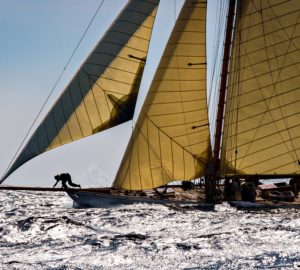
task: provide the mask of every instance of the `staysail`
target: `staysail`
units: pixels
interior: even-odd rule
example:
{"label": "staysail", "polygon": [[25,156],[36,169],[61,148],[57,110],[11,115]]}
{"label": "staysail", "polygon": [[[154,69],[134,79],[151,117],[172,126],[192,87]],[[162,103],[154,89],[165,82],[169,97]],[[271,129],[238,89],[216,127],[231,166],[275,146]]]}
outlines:
{"label": "staysail", "polygon": [[151,85],[127,148],[113,186],[115,188],[131,190],[141,190],[154,188],[175,180],[192,180],[205,174],[207,164],[211,154],[206,96],[206,1],[187,0],[184,4],[174,27]]}
{"label": "staysail", "polygon": [[46,151],[99,132],[132,119],[139,87],[147,54],[151,34],[159,0],[131,0],[123,10],[89,56],[32,136],[4,177],[3,180],[21,165],[32,158]]}
{"label": "staysail", "polygon": [[231,67],[229,73],[221,159],[222,166],[221,171],[223,176],[228,175],[288,175],[300,173],[300,31],[300,6],[298,0],[271,0],[265,1],[257,0],[238,1],[236,21],[236,28],[234,36],[231,61]]}

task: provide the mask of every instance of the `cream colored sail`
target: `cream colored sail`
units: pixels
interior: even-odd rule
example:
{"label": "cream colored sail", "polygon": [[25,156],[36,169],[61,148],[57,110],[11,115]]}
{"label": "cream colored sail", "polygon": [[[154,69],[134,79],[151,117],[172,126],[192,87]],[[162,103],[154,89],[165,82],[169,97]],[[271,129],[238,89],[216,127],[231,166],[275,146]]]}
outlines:
{"label": "cream colored sail", "polygon": [[130,190],[141,190],[154,188],[165,184],[173,180],[190,180],[204,175],[211,151],[210,145],[206,98],[206,1],[186,0],[183,6],[168,42],[145,101],[114,183],[113,187]]}
{"label": "cream colored sail", "polygon": [[146,58],[151,34],[159,0],[131,0],[123,10],[82,66],[35,132],[6,175],[5,178],[26,161],[46,151],[65,144],[88,136],[132,119],[141,78]]}
{"label": "cream colored sail", "polygon": [[288,1],[284,0],[249,0],[245,1],[238,1],[236,24],[232,53],[231,67],[228,80],[228,88],[222,149],[222,175],[239,174],[255,174],[264,175],[300,173],[299,161],[300,157],[300,2],[296,0]]}

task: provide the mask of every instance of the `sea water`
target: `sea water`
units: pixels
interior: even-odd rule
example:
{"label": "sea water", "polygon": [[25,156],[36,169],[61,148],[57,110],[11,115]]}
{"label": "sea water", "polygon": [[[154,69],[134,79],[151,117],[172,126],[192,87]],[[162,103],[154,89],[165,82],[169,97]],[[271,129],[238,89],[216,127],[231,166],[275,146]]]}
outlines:
{"label": "sea water", "polygon": [[287,209],[263,211],[241,211],[231,207],[227,203],[201,208],[140,204],[98,209],[74,209],[70,198],[63,193],[0,191],[0,269],[161,269],[300,269],[300,210],[294,209]]}

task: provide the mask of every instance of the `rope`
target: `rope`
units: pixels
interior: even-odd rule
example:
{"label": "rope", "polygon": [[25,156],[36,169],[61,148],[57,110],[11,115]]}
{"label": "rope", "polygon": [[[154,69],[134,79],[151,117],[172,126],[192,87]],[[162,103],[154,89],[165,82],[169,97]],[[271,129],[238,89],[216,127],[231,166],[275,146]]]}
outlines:
{"label": "rope", "polygon": [[4,182],[5,177],[9,170],[12,164],[15,160],[17,155],[18,155],[28,136],[44,108],[47,103],[48,102],[56,87],[65,71],[73,57],[80,45],[90,27],[98,13],[104,2],[104,0],[102,0],[92,18],[86,28],[83,34],[77,44],[71,55],[68,60],[65,66],[61,72],[58,78],[54,84],[50,92],[34,120],[26,134],[21,143],[10,162],[4,174],[1,179],[0,183]]}
{"label": "rope", "polygon": [[[214,134],[215,125],[216,121],[218,97],[219,91],[220,79],[219,75],[221,71],[220,59],[222,59],[223,43],[225,36],[224,26],[226,25],[227,4],[226,1],[219,1],[218,5],[216,17],[218,20],[215,26],[214,32],[213,47],[213,53],[211,57],[211,63],[212,67],[211,68],[212,72],[209,80],[208,81],[209,85],[208,86],[209,93],[208,98],[208,109],[210,120],[211,125],[210,126],[210,134]],[[214,144],[214,136],[211,136],[211,143]]]}

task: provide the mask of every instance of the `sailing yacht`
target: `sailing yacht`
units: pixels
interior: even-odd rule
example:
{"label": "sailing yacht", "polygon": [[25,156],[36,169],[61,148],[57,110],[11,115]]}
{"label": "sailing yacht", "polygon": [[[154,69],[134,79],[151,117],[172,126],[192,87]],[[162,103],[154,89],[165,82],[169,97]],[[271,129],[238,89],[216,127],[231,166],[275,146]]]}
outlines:
{"label": "sailing yacht", "polygon": [[[242,0],[229,1],[216,122],[216,131],[211,135],[207,101],[206,20],[207,0],[186,0],[181,9],[136,122],[115,179],[111,188],[94,190],[66,190],[70,197],[80,206],[101,206],[105,204],[125,203],[138,201],[168,203],[173,202],[198,203],[198,196],[187,198],[180,193],[176,198],[162,194],[147,196],[147,192],[165,186],[174,181],[190,181],[204,176],[207,201],[215,201],[218,180],[227,177],[238,179],[265,179],[294,177],[300,174],[300,138],[299,134],[300,116],[300,93],[299,89],[300,57],[299,43],[300,33],[300,6],[298,0]],[[3,177],[2,181],[24,163],[36,156],[57,147],[106,130],[132,119],[147,56],[153,26],[159,0],[131,0],[122,11],[76,74]]]}

